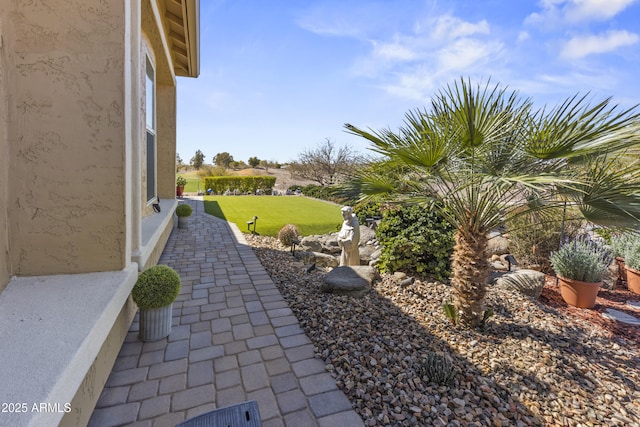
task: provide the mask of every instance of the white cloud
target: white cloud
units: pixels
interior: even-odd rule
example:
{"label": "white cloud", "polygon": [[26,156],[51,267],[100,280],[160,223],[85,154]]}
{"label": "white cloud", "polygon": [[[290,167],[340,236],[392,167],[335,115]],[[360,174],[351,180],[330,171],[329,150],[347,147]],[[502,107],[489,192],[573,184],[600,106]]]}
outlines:
{"label": "white cloud", "polygon": [[565,15],[568,20],[572,22],[579,22],[595,20],[607,20],[615,16],[634,3],[637,0],[573,0],[567,3],[565,10]]}
{"label": "white cloud", "polygon": [[551,26],[564,25],[567,23],[575,24],[580,22],[603,21],[609,20],[626,9],[638,0],[542,0],[540,3],[542,7],[542,11],[533,13],[526,18],[525,23],[530,25]]}
{"label": "white cloud", "polygon": [[620,31],[610,31],[604,34],[598,35],[591,35],[574,37],[567,42],[561,52],[561,57],[567,59],[579,59],[594,54],[600,54],[614,51],[622,47],[630,46],[637,43],[640,39],[639,35],[622,30]]}
{"label": "white cloud", "polygon": [[414,100],[422,100],[431,94],[437,85],[447,82],[453,77],[480,73],[483,66],[499,58],[503,50],[503,43],[490,38],[490,27],[487,21],[470,22],[448,14],[430,17],[415,23],[410,31],[403,34],[396,34],[388,40],[377,40],[371,41],[373,48],[364,56],[357,59],[352,70],[357,76],[365,76],[374,80],[374,85],[394,96]]}
{"label": "white cloud", "polygon": [[372,55],[382,59],[394,61],[410,61],[416,59],[418,54],[410,44],[404,44],[400,41],[386,42],[379,42],[373,41],[374,51],[373,49]]}
{"label": "white cloud", "polygon": [[431,35],[434,39],[441,40],[448,40],[470,36],[476,34],[489,34],[490,30],[489,24],[485,19],[477,23],[466,22],[456,17],[449,15],[445,15],[438,18],[435,23],[434,29]]}
{"label": "white cloud", "polygon": [[484,64],[492,59],[502,48],[502,44],[498,42],[484,42],[477,40],[466,38],[461,38],[446,46],[437,53],[438,72],[454,72],[458,74],[470,70],[476,69],[479,65]]}

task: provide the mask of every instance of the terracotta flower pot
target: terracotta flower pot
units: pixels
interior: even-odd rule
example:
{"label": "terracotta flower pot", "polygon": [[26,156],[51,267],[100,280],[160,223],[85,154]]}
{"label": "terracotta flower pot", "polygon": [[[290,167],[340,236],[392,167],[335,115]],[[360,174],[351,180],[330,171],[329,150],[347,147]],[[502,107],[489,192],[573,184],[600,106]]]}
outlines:
{"label": "terracotta flower pot", "polygon": [[627,285],[629,290],[634,293],[640,294],[640,271],[631,268],[626,265]]}
{"label": "terracotta flower pot", "polygon": [[599,290],[603,283],[602,281],[595,283],[584,282],[565,278],[558,276],[560,287],[561,296],[567,304],[581,308],[593,308],[595,305],[597,295]]}
{"label": "terracotta flower pot", "polygon": [[176,195],[179,197],[183,196],[184,188],[184,186],[176,186]]}

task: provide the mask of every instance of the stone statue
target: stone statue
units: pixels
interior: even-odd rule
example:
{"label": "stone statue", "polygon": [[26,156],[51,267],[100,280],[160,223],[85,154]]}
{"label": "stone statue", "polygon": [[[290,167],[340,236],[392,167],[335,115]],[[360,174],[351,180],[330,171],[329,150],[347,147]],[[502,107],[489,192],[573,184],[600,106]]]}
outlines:
{"label": "stone statue", "polygon": [[344,206],[341,211],[344,221],[341,229],[338,235],[338,244],[341,249],[340,266],[355,266],[360,265],[359,248],[358,248],[360,237],[360,229],[357,217],[353,212],[353,208],[349,206]]}

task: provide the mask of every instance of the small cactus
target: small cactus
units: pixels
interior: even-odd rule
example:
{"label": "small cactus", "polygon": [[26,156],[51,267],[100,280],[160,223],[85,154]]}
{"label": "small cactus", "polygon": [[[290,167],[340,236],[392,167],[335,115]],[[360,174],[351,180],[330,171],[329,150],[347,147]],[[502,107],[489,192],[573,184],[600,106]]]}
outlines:
{"label": "small cactus", "polygon": [[444,356],[429,352],[418,367],[417,370],[418,377],[424,378],[428,381],[441,385],[451,385],[457,374],[457,370],[451,361]]}
{"label": "small cactus", "polygon": [[291,224],[287,224],[282,227],[279,231],[278,235],[278,239],[282,244],[286,246],[290,246],[293,244],[294,240],[298,240],[300,234],[298,229],[295,225]]}

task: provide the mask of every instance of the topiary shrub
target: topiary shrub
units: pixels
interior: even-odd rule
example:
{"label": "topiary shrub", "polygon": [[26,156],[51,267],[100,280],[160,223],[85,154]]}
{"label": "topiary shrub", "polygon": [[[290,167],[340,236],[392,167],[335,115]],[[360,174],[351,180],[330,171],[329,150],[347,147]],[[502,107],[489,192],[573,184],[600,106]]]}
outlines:
{"label": "topiary shrub", "polygon": [[379,267],[382,272],[402,271],[432,276],[439,280],[446,280],[450,272],[450,258],[454,247],[453,228],[439,213],[432,203],[425,206],[409,206],[397,209],[389,209],[384,212],[383,217],[376,231],[376,235],[383,248],[381,252]]}
{"label": "topiary shrub", "polygon": [[280,229],[278,233],[278,239],[283,245],[287,246],[291,246],[294,240],[298,240],[300,235],[298,228],[292,224],[287,224]]}
{"label": "topiary shrub", "polygon": [[176,211],[176,215],[179,217],[187,217],[191,215],[192,213],[192,209],[190,205],[188,204],[184,204],[184,203],[177,206]]}
{"label": "topiary shrub", "polygon": [[176,271],[165,265],[156,265],[139,274],[137,281],[132,290],[132,298],[141,310],[150,310],[164,307],[172,303],[176,299],[179,294],[181,286],[180,277]]}

